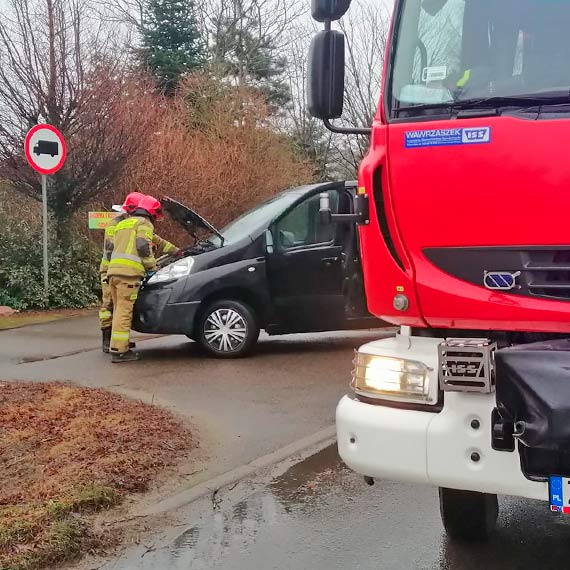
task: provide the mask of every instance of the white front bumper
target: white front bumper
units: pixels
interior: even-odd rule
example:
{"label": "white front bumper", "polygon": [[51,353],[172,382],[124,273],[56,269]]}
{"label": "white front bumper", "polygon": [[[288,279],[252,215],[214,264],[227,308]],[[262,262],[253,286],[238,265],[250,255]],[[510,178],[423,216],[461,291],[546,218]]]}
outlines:
{"label": "white front bumper", "polygon": [[[457,489],[518,496],[548,501],[548,484],[544,482],[533,482],[525,478],[521,470],[518,451],[510,453],[493,450],[491,446],[491,414],[495,406],[495,394],[446,393],[444,409],[439,413],[404,410],[363,403],[349,397],[343,398],[337,408],[337,432],[339,452],[345,463],[356,472],[369,476]],[[474,430],[472,420],[478,420],[480,427]],[[472,456],[475,452],[480,456],[480,461],[473,461]]]}

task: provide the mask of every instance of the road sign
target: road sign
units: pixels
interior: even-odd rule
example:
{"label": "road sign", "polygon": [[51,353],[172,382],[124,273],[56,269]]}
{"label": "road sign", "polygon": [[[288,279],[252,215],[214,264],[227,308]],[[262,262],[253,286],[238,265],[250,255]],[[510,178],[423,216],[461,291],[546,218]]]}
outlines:
{"label": "road sign", "polygon": [[88,212],[88,222],[90,230],[104,230],[115,217],[120,214],[116,212]]}
{"label": "road sign", "polygon": [[63,136],[55,127],[45,124],[41,124],[33,127],[28,133],[25,140],[25,151],[26,157],[31,167],[42,175],[42,202],[43,224],[43,266],[45,298],[48,299],[49,293],[48,235],[47,182],[47,176],[54,174],[61,169],[66,159],[67,149]]}
{"label": "road sign", "polygon": [[45,124],[34,126],[29,132],[25,141],[25,149],[26,157],[30,165],[37,171],[43,175],[50,175],[55,173],[61,169],[65,161],[67,152],[66,144],[62,134],[55,127]]}

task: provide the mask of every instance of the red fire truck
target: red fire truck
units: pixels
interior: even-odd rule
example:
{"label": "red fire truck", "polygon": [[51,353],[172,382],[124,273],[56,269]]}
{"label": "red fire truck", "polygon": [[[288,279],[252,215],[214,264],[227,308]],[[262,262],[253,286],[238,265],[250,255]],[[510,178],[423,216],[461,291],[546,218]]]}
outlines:
{"label": "red fire truck", "polygon": [[[449,536],[461,539],[485,538],[493,529],[498,515],[497,493],[545,500],[554,512],[570,512],[570,340],[570,225],[570,160],[565,158],[570,130],[570,2],[566,0],[396,0],[386,59],[380,104],[372,128],[345,128],[332,123],[342,116],[345,38],[333,25],[350,8],[350,0],[313,0],[313,18],[325,24],[311,45],[308,99],[310,111],[334,131],[371,135],[370,150],[362,162],[359,175],[359,193],[352,218],[360,224],[361,248],[369,309],[374,315],[402,327],[398,336],[362,346],[356,355],[351,390],[337,408],[338,449],[345,463],[370,481],[379,477],[438,486],[442,519]],[[323,199],[322,216],[331,218]]]}

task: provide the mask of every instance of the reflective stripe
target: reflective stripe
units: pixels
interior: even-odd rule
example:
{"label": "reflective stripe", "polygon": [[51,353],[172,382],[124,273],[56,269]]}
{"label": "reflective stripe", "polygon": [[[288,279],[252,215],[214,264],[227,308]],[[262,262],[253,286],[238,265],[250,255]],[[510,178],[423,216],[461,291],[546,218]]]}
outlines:
{"label": "reflective stripe", "polygon": [[101,264],[101,266],[107,266],[111,263],[106,259],[102,259]]}
{"label": "reflective stripe", "polygon": [[108,318],[112,317],[112,313],[109,311],[100,311],[99,314],[99,318],[102,319],[108,319]]}
{"label": "reflective stripe", "polygon": [[136,269],[144,273],[145,269],[142,263],[133,261],[128,259],[123,259],[118,257],[111,260],[109,268],[124,266],[131,267]]}
{"label": "reflective stripe", "polygon": [[119,231],[125,229],[131,229],[136,226],[139,222],[140,220],[135,217],[136,218],[129,218],[120,222],[120,223],[116,225],[116,231]]}
{"label": "reflective stripe", "polygon": [[466,70],[463,75],[459,80],[457,83],[457,87],[463,87],[467,84],[470,79],[471,74],[471,70]]}
{"label": "reflective stripe", "polygon": [[129,340],[129,332],[113,332],[112,335],[112,340]]}
{"label": "reflective stripe", "polygon": [[141,263],[141,258],[138,256],[125,253],[116,253],[112,255],[112,261],[115,259],[126,259],[137,262]]}

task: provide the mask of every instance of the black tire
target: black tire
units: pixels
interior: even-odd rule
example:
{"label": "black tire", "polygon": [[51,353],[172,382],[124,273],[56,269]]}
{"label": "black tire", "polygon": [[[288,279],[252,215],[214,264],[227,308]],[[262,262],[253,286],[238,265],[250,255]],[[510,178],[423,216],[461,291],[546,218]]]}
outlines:
{"label": "black tire", "polygon": [[480,493],[469,491],[463,491],[444,488],[439,488],[439,495],[441,519],[448,536],[455,540],[467,542],[486,540],[495,529],[498,516],[498,504],[497,495]]}
{"label": "black tire", "polygon": [[[200,317],[195,335],[196,340],[206,352],[215,357],[229,359],[242,357],[251,352],[259,337],[260,327],[254,312],[248,305],[241,301],[229,300],[219,300],[212,303],[204,310]],[[235,318],[235,322],[226,328],[227,321]]]}

